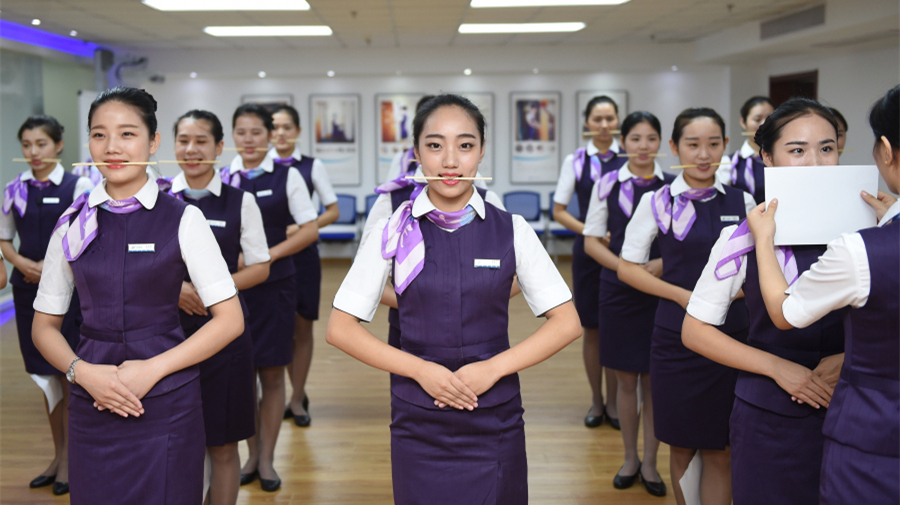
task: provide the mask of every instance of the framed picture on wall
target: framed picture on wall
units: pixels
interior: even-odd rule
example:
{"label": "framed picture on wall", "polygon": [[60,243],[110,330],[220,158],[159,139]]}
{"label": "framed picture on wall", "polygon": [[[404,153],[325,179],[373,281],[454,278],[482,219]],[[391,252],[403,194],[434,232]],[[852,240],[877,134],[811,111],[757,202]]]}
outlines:
{"label": "framed picture on wall", "polygon": [[559,134],[561,102],[561,94],[557,92],[511,92],[510,96],[511,126],[511,146],[510,183],[552,183],[556,181],[560,164],[560,141]]}
{"label": "framed picture on wall", "polygon": [[361,159],[359,126],[360,98],[358,94],[311,94],[309,98],[311,137],[311,155],[321,160],[326,168],[332,184],[336,186],[359,186],[361,182]]}
{"label": "framed picture on wall", "polygon": [[273,110],[278,106],[283,105],[293,105],[293,96],[290,94],[256,94],[252,95],[241,95],[241,104],[253,103],[262,106],[271,112]]}
{"label": "framed picture on wall", "polygon": [[389,173],[394,157],[412,146],[413,122],[417,101],[423,97],[424,93],[400,93],[398,94],[376,94],[375,100],[376,132],[377,180],[379,184],[385,182],[389,179]]}
{"label": "framed picture on wall", "polygon": [[[494,125],[494,94],[490,92],[458,92],[457,94],[469,99],[478,107],[485,118],[485,155],[479,167],[479,173],[485,177],[494,177],[494,146],[497,140],[494,134],[493,123]],[[490,185],[494,181],[485,181]]]}
{"label": "framed picture on wall", "polygon": [[596,89],[594,90],[581,90],[576,93],[576,108],[577,130],[580,134],[576,139],[576,148],[580,147],[586,143],[585,132],[589,131],[585,124],[585,109],[592,98],[598,96],[608,96],[617,104],[620,123],[629,114],[628,103],[628,95],[626,90]]}

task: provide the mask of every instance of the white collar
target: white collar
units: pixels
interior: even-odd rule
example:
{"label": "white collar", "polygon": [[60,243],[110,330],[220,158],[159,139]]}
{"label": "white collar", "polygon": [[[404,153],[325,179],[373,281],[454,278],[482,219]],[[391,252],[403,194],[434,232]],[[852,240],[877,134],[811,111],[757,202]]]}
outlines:
{"label": "white collar", "polygon": [[900,200],[896,201],[888,210],[879,222],[878,225],[880,227],[885,225],[888,220],[900,213]]}
{"label": "white collar", "polygon": [[[64,176],[65,170],[61,164],[58,161],[55,167],[48,176],[48,180],[57,187],[61,183]],[[31,169],[24,171],[21,175],[20,180],[24,182],[25,181],[34,179],[34,175]]]}
{"label": "white collar", "polygon": [[[294,159],[299,161],[302,156],[297,142],[294,147],[292,154],[289,156]],[[268,151],[267,156],[271,157],[273,160],[280,157],[275,146]]]}
{"label": "white collar", "polygon": [[[413,203],[412,216],[418,219],[436,208],[429,198],[428,193],[429,188],[427,186],[419,195]],[[485,217],[485,206],[484,201],[479,193],[473,186],[472,191],[473,193],[467,204],[472,206],[475,210],[477,215],[483,220]]]}
{"label": "white collar", "polygon": [[[589,157],[599,153],[599,149],[595,146],[592,140],[588,142],[586,147],[586,151]],[[621,152],[621,148],[616,138],[613,136],[613,140],[609,148],[609,151],[617,153]]]}
{"label": "white collar", "polygon": [[[274,170],[274,162],[270,152],[269,151],[261,162],[258,168],[259,168],[268,173],[272,173]],[[235,174],[245,169],[242,157],[238,154],[232,161],[229,167],[229,174]]]}
{"label": "white collar", "polygon": [[[630,171],[629,164],[627,161],[618,171],[618,182],[624,182],[634,177],[639,177]],[[660,165],[654,160],[654,168],[653,175],[660,179],[660,180],[664,180],[664,174],[662,169]]]}
{"label": "white collar", "polygon": [[[670,194],[674,197],[692,188],[685,181],[682,173],[681,172],[671,184],[670,189]],[[713,187],[720,193],[725,194],[725,189],[721,182],[717,178],[713,177],[714,183]]]}
{"label": "white collar", "polygon": [[[217,197],[221,195],[222,182],[221,178],[217,170],[214,169],[212,178],[206,187],[204,188]],[[174,193],[178,193],[190,188],[190,187],[183,172],[175,177],[172,181],[171,191]]]}
{"label": "white collar", "polygon": [[[141,204],[145,208],[149,210],[154,207],[160,192],[158,184],[156,180],[148,175],[148,180],[134,196]],[[88,199],[88,206],[95,207],[112,199],[106,191],[107,180],[103,179],[91,192]]]}
{"label": "white collar", "polygon": [[758,155],[758,152],[754,151],[750,145],[749,140],[745,140],[740,150],[739,155],[741,158],[746,159],[754,155]]}

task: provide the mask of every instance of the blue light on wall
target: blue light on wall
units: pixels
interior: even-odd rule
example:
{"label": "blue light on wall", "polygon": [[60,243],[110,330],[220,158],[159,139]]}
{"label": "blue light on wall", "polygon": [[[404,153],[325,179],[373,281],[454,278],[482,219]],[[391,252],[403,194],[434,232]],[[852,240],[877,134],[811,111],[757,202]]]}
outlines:
{"label": "blue light on wall", "polygon": [[64,36],[9,22],[4,20],[0,20],[0,38],[75,55],[93,59],[95,50],[100,47],[95,44],[70,37]]}

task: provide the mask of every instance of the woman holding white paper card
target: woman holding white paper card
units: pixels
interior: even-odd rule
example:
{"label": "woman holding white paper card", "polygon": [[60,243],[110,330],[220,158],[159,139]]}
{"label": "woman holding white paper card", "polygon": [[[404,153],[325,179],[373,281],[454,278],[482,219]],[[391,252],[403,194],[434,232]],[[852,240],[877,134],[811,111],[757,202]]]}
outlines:
{"label": "woman holding white paper card", "polygon": [[[875,208],[879,219],[878,226],[842,236],[831,242],[822,257],[789,288],[780,273],[773,243],[778,200],[771,201],[768,212],[761,205],[747,218],[758,247],[759,276],[762,298],[773,322],[779,329],[806,328],[835,310],[842,309],[846,331],[846,356],[823,427],[824,437],[819,504],[894,503],[900,501],[900,383],[900,368],[897,357],[900,352],[900,323],[897,316],[900,311],[900,203],[883,193],[878,200],[865,193],[863,198]],[[873,155],[879,171],[892,192],[900,190],[900,89],[898,85],[873,105],[869,119],[876,140]]]}
{"label": "woman holding white paper card", "polygon": [[746,191],[755,197],[756,203],[761,203],[765,196],[764,163],[759,153],[760,147],[755,141],[754,135],[774,110],[774,105],[769,97],[763,96],[754,96],[747,100],[740,109],[740,124],[747,136],[740,149],[732,154],[730,158],[731,166],[723,165],[720,169],[720,176],[725,178],[724,183]]}
{"label": "woman holding white paper card", "polygon": [[[745,222],[738,226],[729,226],[722,231],[688,304],[682,335],[685,346],[717,362],[740,370],[735,390],[736,398],[730,422],[733,497],[735,505],[754,504],[815,505],[819,497],[819,473],[823,442],[822,427],[827,406],[843,360],[844,331],[839,313],[833,312],[808,328],[780,331],[768,316],[761,296],[754,243]],[[787,101],[771,114],[755,135],[766,166],[837,165],[837,128],[829,111],[813,100],[799,98]],[[715,327],[724,320],[729,307],[742,290],[750,316],[750,329],[747,344],[734,340]],[[810,267],[825,250],[825,245],[780,247],[783,269],[790,282]],[[792,400],[792,396],[806,400],[802,405]]]}

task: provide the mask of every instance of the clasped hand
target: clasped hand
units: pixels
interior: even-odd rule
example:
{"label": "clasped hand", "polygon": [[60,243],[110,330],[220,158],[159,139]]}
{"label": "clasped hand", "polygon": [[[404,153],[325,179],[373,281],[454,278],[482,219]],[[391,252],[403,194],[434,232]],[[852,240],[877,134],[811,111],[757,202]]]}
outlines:
{"label": "clasped hand", "polygon": [[474,410],[478,405],[478,396],[490,389],[500,378],[489,360],[468,364],[453,372],[441,365],[426,361],[419,374],[415,379],[431,397],[435,399],[434,404],[440,408],[449,406],[461,410]]}
{"label": "clasped hand", "polygon": [[108,410],[123,417],[133,416],[138,417],[144,413],[140,399],[144,397],[159,380],[158,373],[151,361],[145,360],[126,361],[117,367],[112,365],[90,365],[90,369],[85,369],[88,373],[78,377],[78,384],[85,388],[94,399],[94,407],[101,411]]}

